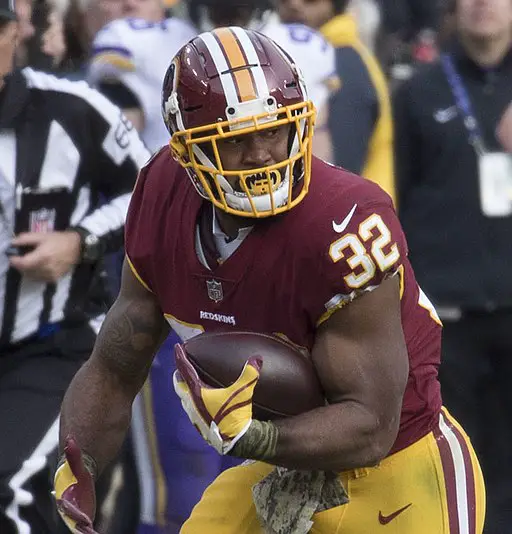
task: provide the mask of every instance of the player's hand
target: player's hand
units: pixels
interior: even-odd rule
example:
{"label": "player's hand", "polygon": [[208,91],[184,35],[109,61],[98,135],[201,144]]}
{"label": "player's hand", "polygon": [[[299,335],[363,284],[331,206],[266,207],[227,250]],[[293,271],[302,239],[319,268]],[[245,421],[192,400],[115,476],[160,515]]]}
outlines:
{"label": "player's hand", "polygon": [[249,358],[236,382],[226,388],[213,388],[203,382],[188,359],[182,345],[178,344],[175,347],[176,370],[173,377],[174,388],[180,398],[183,407],[192,422],[207,442],[211,445],[221,454],[228,454],[238,441],[247,431],[252,421],[252,401],[254,389],[259,379],[262,360],[256,357]]}
{"label": "player's hand", "polygon": [[84,465],[81,452],[74,439],[68,437],[64,449],[66,461],[56,470],[54,482],[54,493],[59,513],[68,528],[75,534],[97,534],[93,528],[93,521],[95,513],[95,492],[93,476]]}

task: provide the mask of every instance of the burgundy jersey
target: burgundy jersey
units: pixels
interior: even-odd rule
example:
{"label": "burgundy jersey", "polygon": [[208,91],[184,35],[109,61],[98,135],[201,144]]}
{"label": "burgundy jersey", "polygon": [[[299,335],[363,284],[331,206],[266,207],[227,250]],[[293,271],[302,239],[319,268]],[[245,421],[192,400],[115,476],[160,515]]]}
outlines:
{"label": "burgundy jersey", "polygon": [[400,428],[393,452],[405,447],[429,432],[437,420],[441,402],[437,372],[440,361],[441,326],[434,309],[417,284],[407,256],[406,241],[389,197],[376,184],[314,158],[309,192],[300,204],[286,214],[255,221],[254,228],[231,256],[212,270],[205,267],[198,258],[195,245],[198,215],[201,209],[213,209],[197,193],[185,172],[170,156],[168,149],[162,149],[141,172],[132,199],[126,225],[126,254],[137,276],[155,295],[170,325],[183,340],[205,331],[246,330],[283,335],[296,345],[312,350],[317,327],[334,312],[363,293],[377,288],[385,278],[395,273],[400,276],[402,321],[410,362],[409,376],[403,403]]}

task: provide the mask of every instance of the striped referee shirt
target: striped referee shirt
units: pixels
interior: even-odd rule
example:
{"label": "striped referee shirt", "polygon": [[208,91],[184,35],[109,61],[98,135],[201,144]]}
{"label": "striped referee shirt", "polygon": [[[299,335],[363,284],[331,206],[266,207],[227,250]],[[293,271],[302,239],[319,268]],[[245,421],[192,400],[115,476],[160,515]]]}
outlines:
{"label": "striped referee shirt", "polygon": [[82,313],[94,272],[93,266],[80,264],[54,284],[34,280],[10,267],[6,251],[13,237],[16,207],[20,192],[28,187],[41,191],[65,189],[66,206],[61,207],[67,214],[69,226],[80,226],[100,237],[106,252],[118,250],[123,244],[124,223],[132,190],[138,172],[150,155],[133,127],[124,117],[119,109],[84,82],[72,82],[26,68],[11,75],[0,95],[0,199],[3,214],[0,218],[0,347],[21,341],[39,332],[43,325],[74,319]]}

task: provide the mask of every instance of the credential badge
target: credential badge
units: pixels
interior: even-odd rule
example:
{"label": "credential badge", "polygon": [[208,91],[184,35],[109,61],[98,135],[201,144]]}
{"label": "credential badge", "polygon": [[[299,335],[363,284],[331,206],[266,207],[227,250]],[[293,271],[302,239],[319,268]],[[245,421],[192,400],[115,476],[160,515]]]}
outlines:
{"label": "credential badge", "polygon": [[215,280],[206,280],[208,295],[210,299],[217,303],[223,299],[223,293],[222,284]]}

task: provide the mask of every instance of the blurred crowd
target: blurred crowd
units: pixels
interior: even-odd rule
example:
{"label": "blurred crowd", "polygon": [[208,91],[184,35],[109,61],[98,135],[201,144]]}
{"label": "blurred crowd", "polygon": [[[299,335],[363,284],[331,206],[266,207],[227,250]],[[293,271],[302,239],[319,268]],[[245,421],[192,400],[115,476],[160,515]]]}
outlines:
{"label": "blurred crowd", "polygon": [[[448,407],[467,430],[480,457],[488,491],[486,534],[512,534],[512,455],[510,451],[512,398],[509,381],[512,377],[512,249],[509,245],[512,227],[512,0],[276,0],[271,5],[263,1],[180,0],[16,0],[15,7],[19,25],[18,64],[71,80],[85,80],[121,109],[151,152],[167,142],[161,121],[158,78],[178,48],[201,29],[223,24],[266,25],[272,16],[287,24],[303,24],[315,30],[322,39],[319,66],[311,75],[311,88],[322,87],[313,97],[320,110],[315,150],[318,155],[380,184],[394,200],[409,243],[411,260],[423,290],[434,303],[444,324],[443,361],[440,372],[443,396]],[[182,428],[177,400],[167,399],[160,407],[149,391],[137,401],[132,437],[100,488],[99,530],[114,534],[175,533],[206,485],[226,465],[221,465],[183,430],[185,437],[152,437],[150,411],[175,410],[164,421]],[[162,25],[172,29],[173,50],[162,41],[148,44],[121,29],[118,20],[132,20],[130,28],[150,28]],[[121,251],[105,255],[103,266],[107,285],[105,302],[112,302],[119,284]],[[152,380],[163,384],[171,396],[169,359],[174,338],[170,338],[156,361],[161,365],[152,371]],[[158,469],[143,457],[155,454],[166,438],[176,451],[176,465]],[[297,32],[294,37],[313,51],[315,38]],[[160,56],[164,68],[152,63],[153,56]]]}

